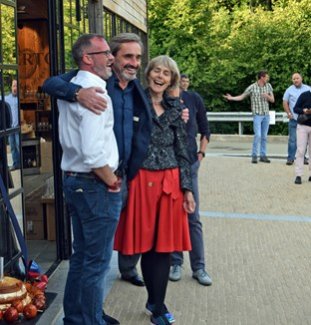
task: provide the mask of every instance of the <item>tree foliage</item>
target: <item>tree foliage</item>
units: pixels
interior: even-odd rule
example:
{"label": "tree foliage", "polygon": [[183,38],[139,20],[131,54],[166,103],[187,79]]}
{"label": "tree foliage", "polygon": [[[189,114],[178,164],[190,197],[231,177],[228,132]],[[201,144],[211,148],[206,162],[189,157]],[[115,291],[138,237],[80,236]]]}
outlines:
{"label": "tree foliage", "polygon": [[219,111],[226,110],[250,110],[249,102],[229,103],[222,99],[222,94],[229,92],[234,95],[242,93],[247,86],[256,80],[256,75],[259,70],[267,70],[271,77],[270,81],[274,89],[276,100],[273,108],[278,111],[282,111],[282,97],[285,90],[291,83],[291,74],[296,71],[302,72],[306,84],[310,81],[310,61],[308,57],[311,52],[311,0],[255,0],[251,1],[241,0],[149,0],[150,50],[151,56],[162,54],[167,54],[173,57],[179,65],[181,71],[190,75],[194,89],[201,93],[209,110]]}

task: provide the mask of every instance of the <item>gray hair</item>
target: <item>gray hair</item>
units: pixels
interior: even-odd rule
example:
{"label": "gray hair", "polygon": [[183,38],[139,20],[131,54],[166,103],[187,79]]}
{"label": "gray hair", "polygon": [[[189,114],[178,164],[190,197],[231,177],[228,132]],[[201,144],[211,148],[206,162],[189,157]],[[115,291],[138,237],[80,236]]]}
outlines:
{"label": "gray hair", "polygon": [[121,33],[117,35],[113,37],[112,37],[109,43],[111,50],[112,54],[115,56],[120,49],[121,45],[124,43],[129,43],[134,42],[139,44],[143,53],[144,47],[140,37],[137,34],[133,33]]}
{"label": "gray hair", "polygon": [[85,34],[81,36],[80,36],[76,42],[74,44],[72,48],[72,56],[74,60],[78,66],[80,65],[84,52],[88,50],[92,45],[92,40],[97,38],[106,41],[104,37],[102,35],[98,34]]}
{"label": "gray hair", "polygon": [[170,88],[175,88],[179,86],[180,76],[179,70],[176,62],[170,57],[166,55],[161,55],[154,58],[150,61],[149,61],[148,65],[145,70],[145,76],[147,80],[151,70],[152,70],[157,66],[162,65],[167,68],[171,71],[171,77],[172,75]]}

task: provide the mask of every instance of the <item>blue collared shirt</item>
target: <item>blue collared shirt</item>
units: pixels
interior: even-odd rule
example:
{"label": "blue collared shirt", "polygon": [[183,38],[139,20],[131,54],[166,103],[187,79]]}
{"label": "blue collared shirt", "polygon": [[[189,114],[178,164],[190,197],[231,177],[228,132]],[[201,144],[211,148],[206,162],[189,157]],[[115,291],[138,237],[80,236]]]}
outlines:
{"label": "blue collared shirt", "polygon": [[[133,132],[133,86],[134,88],[133,82],[129,82],[127,87],[125,89],[121,89],[119,85],[119,81],[114,74],[110,79],[114,79],[111,87],[109,87],[109,94],[112,100],[114,111],[114,120],[115,118],[114,130],[118,145],[120,165],[123,167],[126,167],[131,151]],[[109,84],[111,81],[109,79]]]}
{"label": "blue collared shirt", "polygon": [[293,110],[298,98],[302,93],[307,91],[310,90],[310,86],[303,84],[299,87],[294,86],[296,85],[292,85],[286,89],[286,90],[283,97],[283,101],[286,101],[288,104],[291,112],[295,120],[297,120],[298,114],[294,113],[294,111]]}

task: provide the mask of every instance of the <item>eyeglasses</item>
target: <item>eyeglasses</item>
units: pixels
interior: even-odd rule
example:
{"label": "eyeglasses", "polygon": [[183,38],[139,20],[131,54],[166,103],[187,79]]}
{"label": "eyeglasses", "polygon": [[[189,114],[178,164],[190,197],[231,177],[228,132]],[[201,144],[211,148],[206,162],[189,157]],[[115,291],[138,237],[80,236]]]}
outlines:
{"label": "eyeglasses", "polygon": [[92,55],[103,54],[107,57],[108,57],[113,53],[109,50],[104,51],[92,52],[86,53],[88,55]]}

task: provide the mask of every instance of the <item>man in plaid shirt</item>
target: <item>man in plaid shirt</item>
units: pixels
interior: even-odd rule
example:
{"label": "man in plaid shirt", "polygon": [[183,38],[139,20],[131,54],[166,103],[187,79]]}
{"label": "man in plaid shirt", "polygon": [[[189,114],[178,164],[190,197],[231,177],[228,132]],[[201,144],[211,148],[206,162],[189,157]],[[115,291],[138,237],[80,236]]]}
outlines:
{"label": "man in plaid shirt", "polygon": [[265,71],[260,71],[257,76],[257,81],[246,88],[244,92],[240,95],[236,96],[232,96],[229,94],[224,95],[224,99],[225,98],[230,101],[241,101],[250,96],[251,102],[251,107],[253,115],[253,121],[254,137],[252,151],[252,163],[257,163],[257,159],[258,145],[260,141],[260,162],[270,163],[270,161],[267,157],[266,153],[267,133],[268,135],[270,117],[269,116],[269,103],[274,103],[275,99],[274,98],[273,89],[269,82],[269,74]]}

